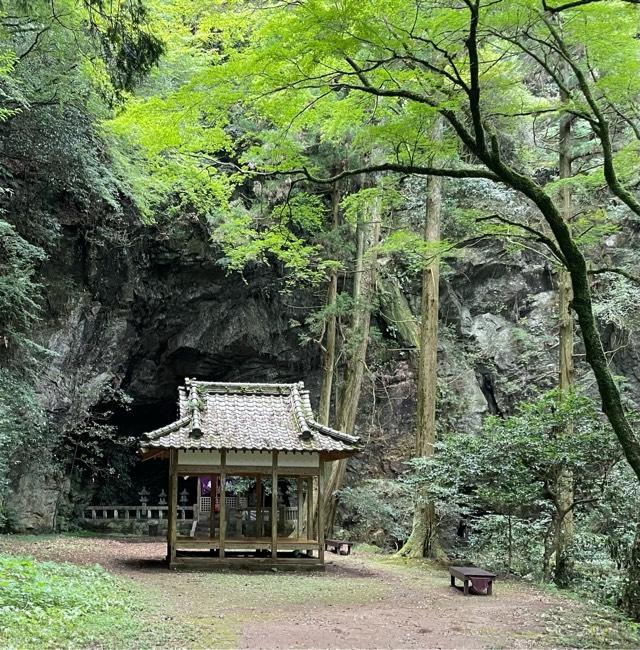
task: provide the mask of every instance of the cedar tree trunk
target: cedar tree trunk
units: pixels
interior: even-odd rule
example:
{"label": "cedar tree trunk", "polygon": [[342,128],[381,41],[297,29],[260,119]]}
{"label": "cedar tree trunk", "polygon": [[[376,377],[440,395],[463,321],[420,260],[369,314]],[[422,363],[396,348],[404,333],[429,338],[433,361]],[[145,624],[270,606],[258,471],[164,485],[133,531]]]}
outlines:
{"label": "cedar tree trunk", "polygon": [[[429,457],[433,455],[436,435],[437,363],[439,292],[439,259],[435,257],[423,270],[421,301],[420,345],[419,354],[417,397],[416,442],[415,452],[417,457]],[[438,542],[436,513],[434,504],[426,500],[424,495],[417,494],[411,535],[398,554],[408,557],[428,557],[439,560],[447,558]],[[440,231],[442,196],[442,182],[440,178],[432,176],[427,179],[427,199],[424,238],[427,243],[437,243],[440,239]]]}
{"label": "cedar tree trunk", "polygon": [[[351,348],[345,368],[344,379],[337,416],[337,429],[351,434],[354,430],[366,361],[372,304],[375,293],[377,262],[375,247],[379,244],[381,220],[381,211],[380,198],[376,196],[370,209],[369,218],[365,221],[360,221],[357,230],[357,250],[355,274],[353,286],[354,310],[350,334],[351,340],[345,342]],[[346,459],[332,462],[328,480],[325,485],[323,502],[324,518],[328,534],[332,531],[337,503],[334,496],[343,483],[346,467]]]}

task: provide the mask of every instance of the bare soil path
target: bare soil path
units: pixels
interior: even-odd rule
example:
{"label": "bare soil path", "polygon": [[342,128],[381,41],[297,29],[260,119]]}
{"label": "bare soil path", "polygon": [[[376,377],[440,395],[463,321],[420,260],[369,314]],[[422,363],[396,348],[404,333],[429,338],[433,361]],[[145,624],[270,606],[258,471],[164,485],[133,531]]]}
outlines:
{"label": "bare soil path", "polygon": [[0,536],[0,551],[80,564],[98,564],[132,582],[141,595],[145,633],[132,641],[132,647],[239,648],[505,648],[576,647],[640,647],[631,627],[613,612],[515,580],[505,580],[496,582],[493,597],[465,596],[450,587],[447,572],[424,563],[404,563],[375,556],[338,557],[330,554],[326,573],[181,572],[166,570],[163,561],[166,546],[159,541],[61,536],[30,537]]}

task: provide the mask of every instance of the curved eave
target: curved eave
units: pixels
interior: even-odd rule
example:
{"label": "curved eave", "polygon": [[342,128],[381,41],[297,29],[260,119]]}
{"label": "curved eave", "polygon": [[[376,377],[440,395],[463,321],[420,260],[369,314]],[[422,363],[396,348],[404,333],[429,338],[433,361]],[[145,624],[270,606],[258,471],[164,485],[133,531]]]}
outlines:
{"label": "curved eave", "polygon": [[143,447],[140,448],[140,456],[143,461],[151,460],[168,459],[171,451],[173,450],[213,452],[219,451],[244,452],[271,452],[275,451],[282,454],[319,454],[322,460],[329,461],[344,459],[348,458],[360,452],[361,448],[356,448],[337,450],[298,450],[266,448],[233,448],[215,449],[211,448],[197,450],[199,449],[180,447]]}

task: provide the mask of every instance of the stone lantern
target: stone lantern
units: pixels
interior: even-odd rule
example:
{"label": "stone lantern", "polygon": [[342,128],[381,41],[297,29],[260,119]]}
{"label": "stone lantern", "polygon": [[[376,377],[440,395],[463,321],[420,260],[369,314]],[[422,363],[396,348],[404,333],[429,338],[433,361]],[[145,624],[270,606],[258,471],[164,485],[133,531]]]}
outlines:
{"label": "stone lantern", "polygon": [[160,492],[159,497],[158,504],[161,506],[166,506],[167,504],[167,495],[164,489]]}
{"label": "stone lantern", "polygon": [[139,492],[139,496],[141,505],[142,505],[143,511],[146,511],[149,496],[149,492],[146,487],[143,486]]}

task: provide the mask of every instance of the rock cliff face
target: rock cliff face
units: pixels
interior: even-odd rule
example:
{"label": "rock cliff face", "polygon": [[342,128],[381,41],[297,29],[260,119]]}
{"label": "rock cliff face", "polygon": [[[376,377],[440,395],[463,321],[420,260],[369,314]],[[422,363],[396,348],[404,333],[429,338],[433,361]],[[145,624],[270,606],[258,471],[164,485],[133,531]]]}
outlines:
{"label": "rock cliff face", "polygon": [[[63,423],[73,409],[101,407],[107,388],[121,388],[132,398],[131,409],[114,420],[123,435],[136,435],[169,422],[175,415],[176,386],[187,376],[210,380],[289,381],[303,379],[317,395],[320,359],[316,347],[300,344],[298,327],[314,298],[303,293],[284,298],[278,272],[261,267],[241,275],[227,274],[215,250],[196,227],[178,240],[163,235],[161,229],[127,224],[117,237],[94,237],[76,223],[64,224],[57,249],[41,272],[47,312],[38,339],[54,353],[40,384],[43,400],[54,420]],[[495,243],[469,253],[443,275],[441,313],[441,429],[477,430],[485,413],[505,414],[537,387],[550,387],[555,382],[555,298],[551,273],[537,258],[511,258]],[[410,356],[396,344],[383,360],[372,362],[375,375],[364,384],[358,430],[365,444],[365,452],[353,461],[349,480],[398,473],[412,449],[415,379]],[[21,529],[47,529],[53,525],[57,489],[36,489],[25,476],[34,472],[25,470],[16,483],[13,501]],[[620,356],[620,367],[635,373],[634,356]]]}
{"label": "rock cliff face", "polygon": [[[318,361],[315,349],[299,345],[297,332],[289,323],[308,307],[301,295],[291,307],[283,300],[277,275],[260,269],[241,276],[227,274],[204,237],[183,241],[172,248],[156,229],[132,225],[123,237],[108,241],[92,239],[80,225],[68,223],[42,272],[46,312],[38,340],[53,353],[39,384],[43,402],[52,420],[61,427],[75,413],[99,408],[115,388],[125,390],[132,400],[129,412],[116,415],[121,434],[135,436],[171,421],[175,417],[177,386],[188,376],[217,380],[292,381],[310,374],[312,386]],[[33,467],[23,468],[15,478],[11,505],[21,529],[49,529],[53,524],[56,499],[55,481],[50,477],[51,489],[36,489],[23,475],[42,476],[42,472]]]}
{"label": "rock cliff face", "polygon": [[131,239],[133,243],[117,247],[88,246],[81,231],[67,230],[54,264],[43,269],[49,311],[41,341],[54,352],[54,358],[41,386],[49,409],[63,414],[71,399],[84,399],[93,407],[105,385],[124,389],[133,399],[133,423],[145,414],[140,426],[143,430],[174,415],[177,385],[187,376],[235,380],[293,379],[317,363],[313,351],[298,345],[296,332],[288,324],[297,311],[284,304],[276,275],[258,271],[244,275],[227,275],[206,241],[190,242],[186,250],[168,247],[153,229],[139,230]]}

